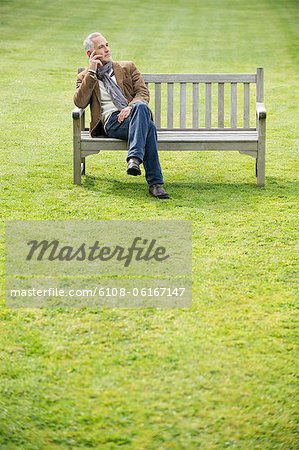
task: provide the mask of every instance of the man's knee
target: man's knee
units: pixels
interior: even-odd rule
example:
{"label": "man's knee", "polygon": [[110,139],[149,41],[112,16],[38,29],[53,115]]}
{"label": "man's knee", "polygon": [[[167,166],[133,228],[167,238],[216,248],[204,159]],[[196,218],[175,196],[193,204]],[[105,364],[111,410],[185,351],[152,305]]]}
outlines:
{"label": "man's knee", "polygon": [[145,111],[150,112],[150,110],[147,104],[144,102],[138,101],[140,102],[136,102],[133,106],[133,108],[137,111]]}
{"label": "man's knee", "polygon": [[149,129],[149,131],[151,131],[155,133],[157,133],[157,128],[154,122],[153,121],[152,119],[150,122]]}

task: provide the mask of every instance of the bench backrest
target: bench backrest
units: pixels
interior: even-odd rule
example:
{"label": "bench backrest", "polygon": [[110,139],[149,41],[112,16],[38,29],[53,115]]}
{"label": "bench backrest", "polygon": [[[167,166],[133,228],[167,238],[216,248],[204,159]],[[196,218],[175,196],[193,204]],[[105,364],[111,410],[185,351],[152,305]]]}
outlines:
{"label": "bench backrest", "polygon": [[263,68],[258,68],[256,73],[252,74],[144,74],[143,76],[151,94],[150,106],[153,111],[156,125],[158,129],[227,129],[255,129],[255,102],[263,102],[264,89],[263,84]]}
{"label": "bench backrest", "polygon": [[[150,106],[154,114],[155,123],[158,129],[214,129],[229,130],[233,129],[248,130],[256,130],[256,121],[255,114],[256,102],[264,102],[264,79],[263,68],[257,68],[256,73],[248,74],[143,74],[144,79],[150,91],[151,97]],[[78,73],[85,69],[79,68]]]}

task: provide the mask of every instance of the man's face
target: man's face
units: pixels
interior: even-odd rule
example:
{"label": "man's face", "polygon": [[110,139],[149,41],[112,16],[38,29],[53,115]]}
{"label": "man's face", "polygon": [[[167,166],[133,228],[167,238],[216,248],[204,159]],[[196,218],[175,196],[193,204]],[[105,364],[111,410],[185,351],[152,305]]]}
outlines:
{"label": "man's face", "polygon": [[[112,60],[111,51],[110,53],[109,45],[105,37],[96,37],[92,39],[93,44],[94,42],[94,47],[95,55],[99,55],[99,60],[104,64]],[[93,52],[91,50],[88,56]]]}

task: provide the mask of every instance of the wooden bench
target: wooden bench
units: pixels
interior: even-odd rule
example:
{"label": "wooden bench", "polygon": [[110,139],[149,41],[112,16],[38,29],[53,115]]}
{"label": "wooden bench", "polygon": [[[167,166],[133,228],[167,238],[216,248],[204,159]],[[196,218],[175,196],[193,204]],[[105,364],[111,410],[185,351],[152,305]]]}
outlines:
{"label": "wooden bench", "polygon": [[[265,150],[266,112],[264,104],[264,89],[263,68],[258,68],[254,74],[145,74],[144,79],[149,88],[151,95],[151,106],[158,132],[158,144],[159,150],[182,151],[197,150],[236,151],[247,154],[256,159],[256,174],[258,186],[265,186]],[[86,157],[104,150],[127,150],[127,142],[106,137],[92,138],[85,126],[85,110],[76,107],[72,112],[73,122],[73,157],[74,183],[81,184],[81,175],[85,175],[85,163]]]}

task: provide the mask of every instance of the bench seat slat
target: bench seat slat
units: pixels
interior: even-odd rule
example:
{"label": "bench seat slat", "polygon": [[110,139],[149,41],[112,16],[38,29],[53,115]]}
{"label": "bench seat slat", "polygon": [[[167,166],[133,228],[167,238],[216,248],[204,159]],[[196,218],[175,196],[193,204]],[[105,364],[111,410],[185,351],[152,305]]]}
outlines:
{"label": "bench seat slat", "polygon": [[[222,150],[239,150],[257,152],[258,134],[256,131],[233,131],[229,132],[215,131],[158,131],[158,146],[159,150]],[[85,132],[81,132],[81,152],[83,157],[93,153],[97,153],[101,150],[127,150],[127,142],[122,140],[104,137],[98,138],[92,138]]]}
{"label": "bench seat slat", "polygon": [[[252,131],[235,131],[231,130],[223,131],[194,131],[168,130],[166,131],[162,130],[157,132],[158,136],[158,141],[165,140],[182,140],[186,142],[194,140],[217,141],[222,140],[245,141],[258,141],[258,132],[254,130]],[[108,143],[113,142],[120,143],[122,142],[126,144],[126,142],[115,138],[102,137],[96,138],[92,138],[87,131],[81,132],[81,142],[95,142]]]}

